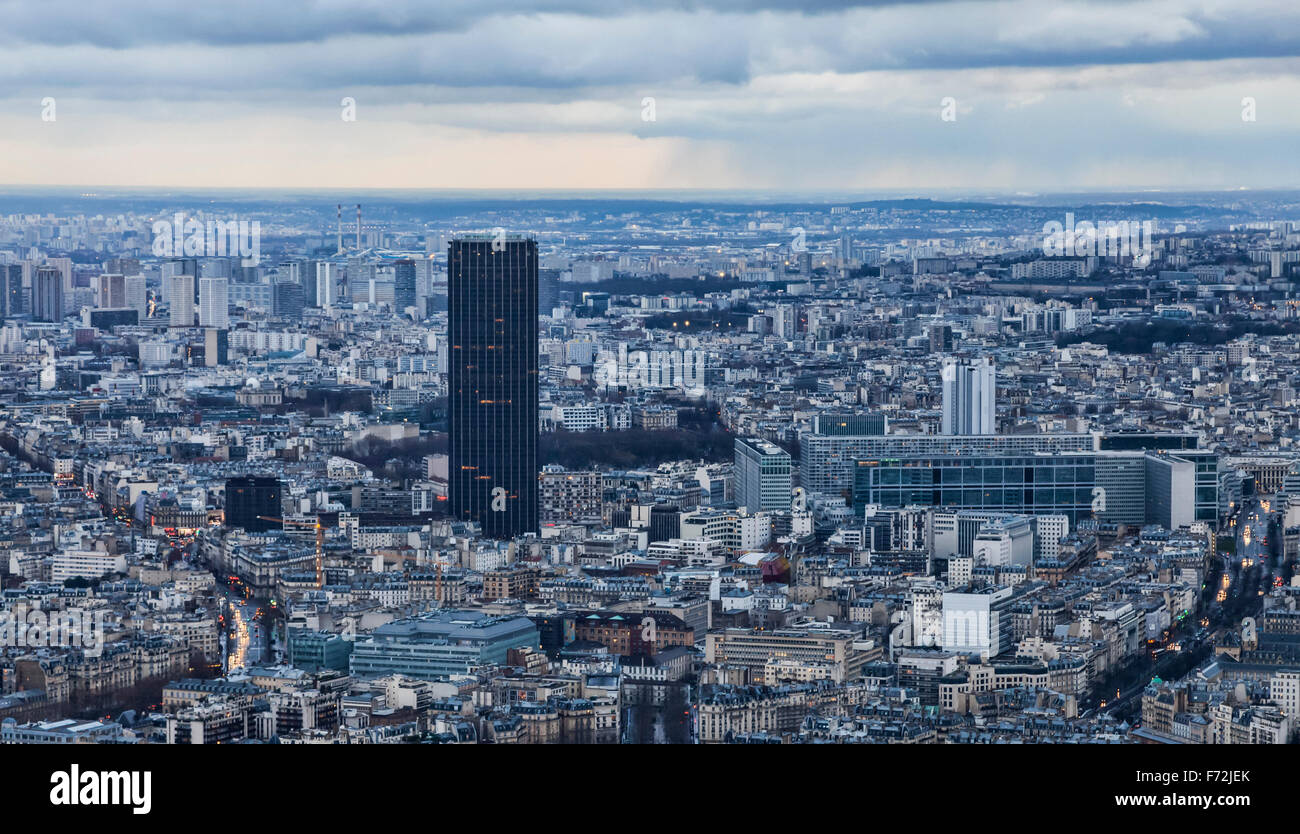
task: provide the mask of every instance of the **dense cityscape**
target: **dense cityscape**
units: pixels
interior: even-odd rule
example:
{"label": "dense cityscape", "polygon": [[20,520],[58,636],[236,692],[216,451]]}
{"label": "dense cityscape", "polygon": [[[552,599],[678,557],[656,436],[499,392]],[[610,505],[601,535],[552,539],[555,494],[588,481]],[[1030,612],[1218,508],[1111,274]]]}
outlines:
{"label": "dense cityscape", "polygon": [[731,194],[417,195],[382,192],[176,193],[9,189],[0,207],[0,743],[249,744],[1285,744],[1300,735],[1300,346],[1300,193],[1278,191],[881,197]]}

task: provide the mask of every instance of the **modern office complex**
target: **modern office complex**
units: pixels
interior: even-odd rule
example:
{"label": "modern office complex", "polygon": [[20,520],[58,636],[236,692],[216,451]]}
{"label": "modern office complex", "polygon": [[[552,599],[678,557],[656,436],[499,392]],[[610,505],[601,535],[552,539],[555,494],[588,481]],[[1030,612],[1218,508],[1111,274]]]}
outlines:
{"label": "modern office complex", "polygon": [[1193,451],[1176,457],[1165,452],[1095,452],[1051,453],[1040,452],[1027,454],[915,455],[856,460],[853,505],[877,504],[887,508],[918,505],[957,509],[1066,516],[1072,525],[1090,517],[1103,522],[1131,524],[1160,524],[1172,530],[1196,520],[1214,521],[1218,511],[1216,458],[1212,453]]}
{"label": "modern office complex", "polygon": [[1091,434],[1079,433],[955,436],[913,434],[867,435],[811,434],[801,435],[801,483],[809,492],[833,496],[851,496],[854,480],[854,461],[929,455],[958,455],[1051,454],[1094,450],[1098,440]]}
{"label": "modern office complex", "polygon": [[485,235],[459,238],[450,242],[448,257],[449,427],[449,492],[453,517],[479,522],[486,536],[505,538],[538,529],[537,473],[538,399],[538,358],[537,325],[538,257],[535,239]]}
{"label": "modern office complex", "polygon": [[763,510],[773,511],[789,509],[791,497],[791,457],[784,449],[768,441],[755,438],[736,438],[735,443],[734,462],[735,500],[738,506],[747,508],[751,513]]}
{"label": "modern office complex", "polygon": [[505,665],[509,649],[540,647],[539,631],[531,619],[523,617],[494,617],[480,612],[449,609],[432,612],[410,619],[398,620],[376,628],[368,640],[357,642],[353,648],[350,662],[352,675],[400,674],[415,678],[429,680],[443,679],[452,675],[466,675],[479,668]]}
{"label": "modern office complex", "polygon": [[842,412],[818,414],[814,420],[814,434],[830,436],[881,436],[887,434],[888,422],[884,414],[869,412],[856,413]]}
{"label": "modern office complex", "polygon": [[1012,639],[1012,620],[1009,610],[1016,598],[1015,590],[1008,587],[986,587],[949,591],[943,594],[942,612],[943,620],[943,650],[965,654],[977,654],[983,659],[999,655],[1010,646]]}
{"label": "modern office complex", "polygon": [[1018,435],[885,435],[881,436],[809,434],[802,436],[802,483],[810,493],[846,497],[856,506],[871,504],[892,507],[916,505],[1023,513],[1063,513],[1073,522],[1090,517],[1123,523],[1166,523],[1176,519],[1214,521],[1219,513],[1219,456],[1199,447],[1194,434],[1122,433]]}

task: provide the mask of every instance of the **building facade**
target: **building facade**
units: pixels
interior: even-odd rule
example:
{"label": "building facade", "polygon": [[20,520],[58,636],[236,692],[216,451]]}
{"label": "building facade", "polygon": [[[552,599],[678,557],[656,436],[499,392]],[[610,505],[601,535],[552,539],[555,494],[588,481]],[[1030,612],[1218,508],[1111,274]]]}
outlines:
{"label": "building facade", "polygon": [[736,438],[734,447],[735,502],[750,512],[783,510],[789,508],[791,499],[792,477],[791,455],[782,448],[768,441],[756,438]]}
{"label": "building facade", "polygon": [[485,535],[502,539],[538,530],[538,360],[537,317],[538,256],[536,240],[516,237],[503,240],[489,235],[452,240],[448,257],[448,339],[451,352],[449,395],[449,495],[453,517],[479,523]]}

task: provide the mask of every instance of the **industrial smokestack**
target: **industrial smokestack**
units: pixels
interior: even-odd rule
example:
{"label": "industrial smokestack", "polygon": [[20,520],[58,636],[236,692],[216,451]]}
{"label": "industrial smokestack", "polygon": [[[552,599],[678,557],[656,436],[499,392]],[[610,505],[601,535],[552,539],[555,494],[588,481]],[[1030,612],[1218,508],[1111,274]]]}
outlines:
{"label": "industrial smokestack", "polygon": [[357,204],[356,208],[357,212],[356,217],[356,247],[359,252],[362,248],[362,238],[361,215],[361,205]]}
{"label": "industrial smokestack", "polygon": [[341,214],[341,204],[337,204],[337,253],[341,254],[344,251],[343,246],[343,237]]}

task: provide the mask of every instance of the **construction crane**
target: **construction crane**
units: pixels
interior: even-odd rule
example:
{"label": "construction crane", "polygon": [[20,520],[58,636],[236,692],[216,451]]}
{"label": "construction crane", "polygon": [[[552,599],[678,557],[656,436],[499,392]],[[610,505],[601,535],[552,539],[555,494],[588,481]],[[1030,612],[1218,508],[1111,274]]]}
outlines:
{"label": "construction crane", "polygon": [[323,589],[323,559],[324,527],[320,522],[319,517],[314,521],[297,520],[266,516],[258,516],[257,519],[302,527],[313,527],[316,532],[315,565],[317,589]]}

